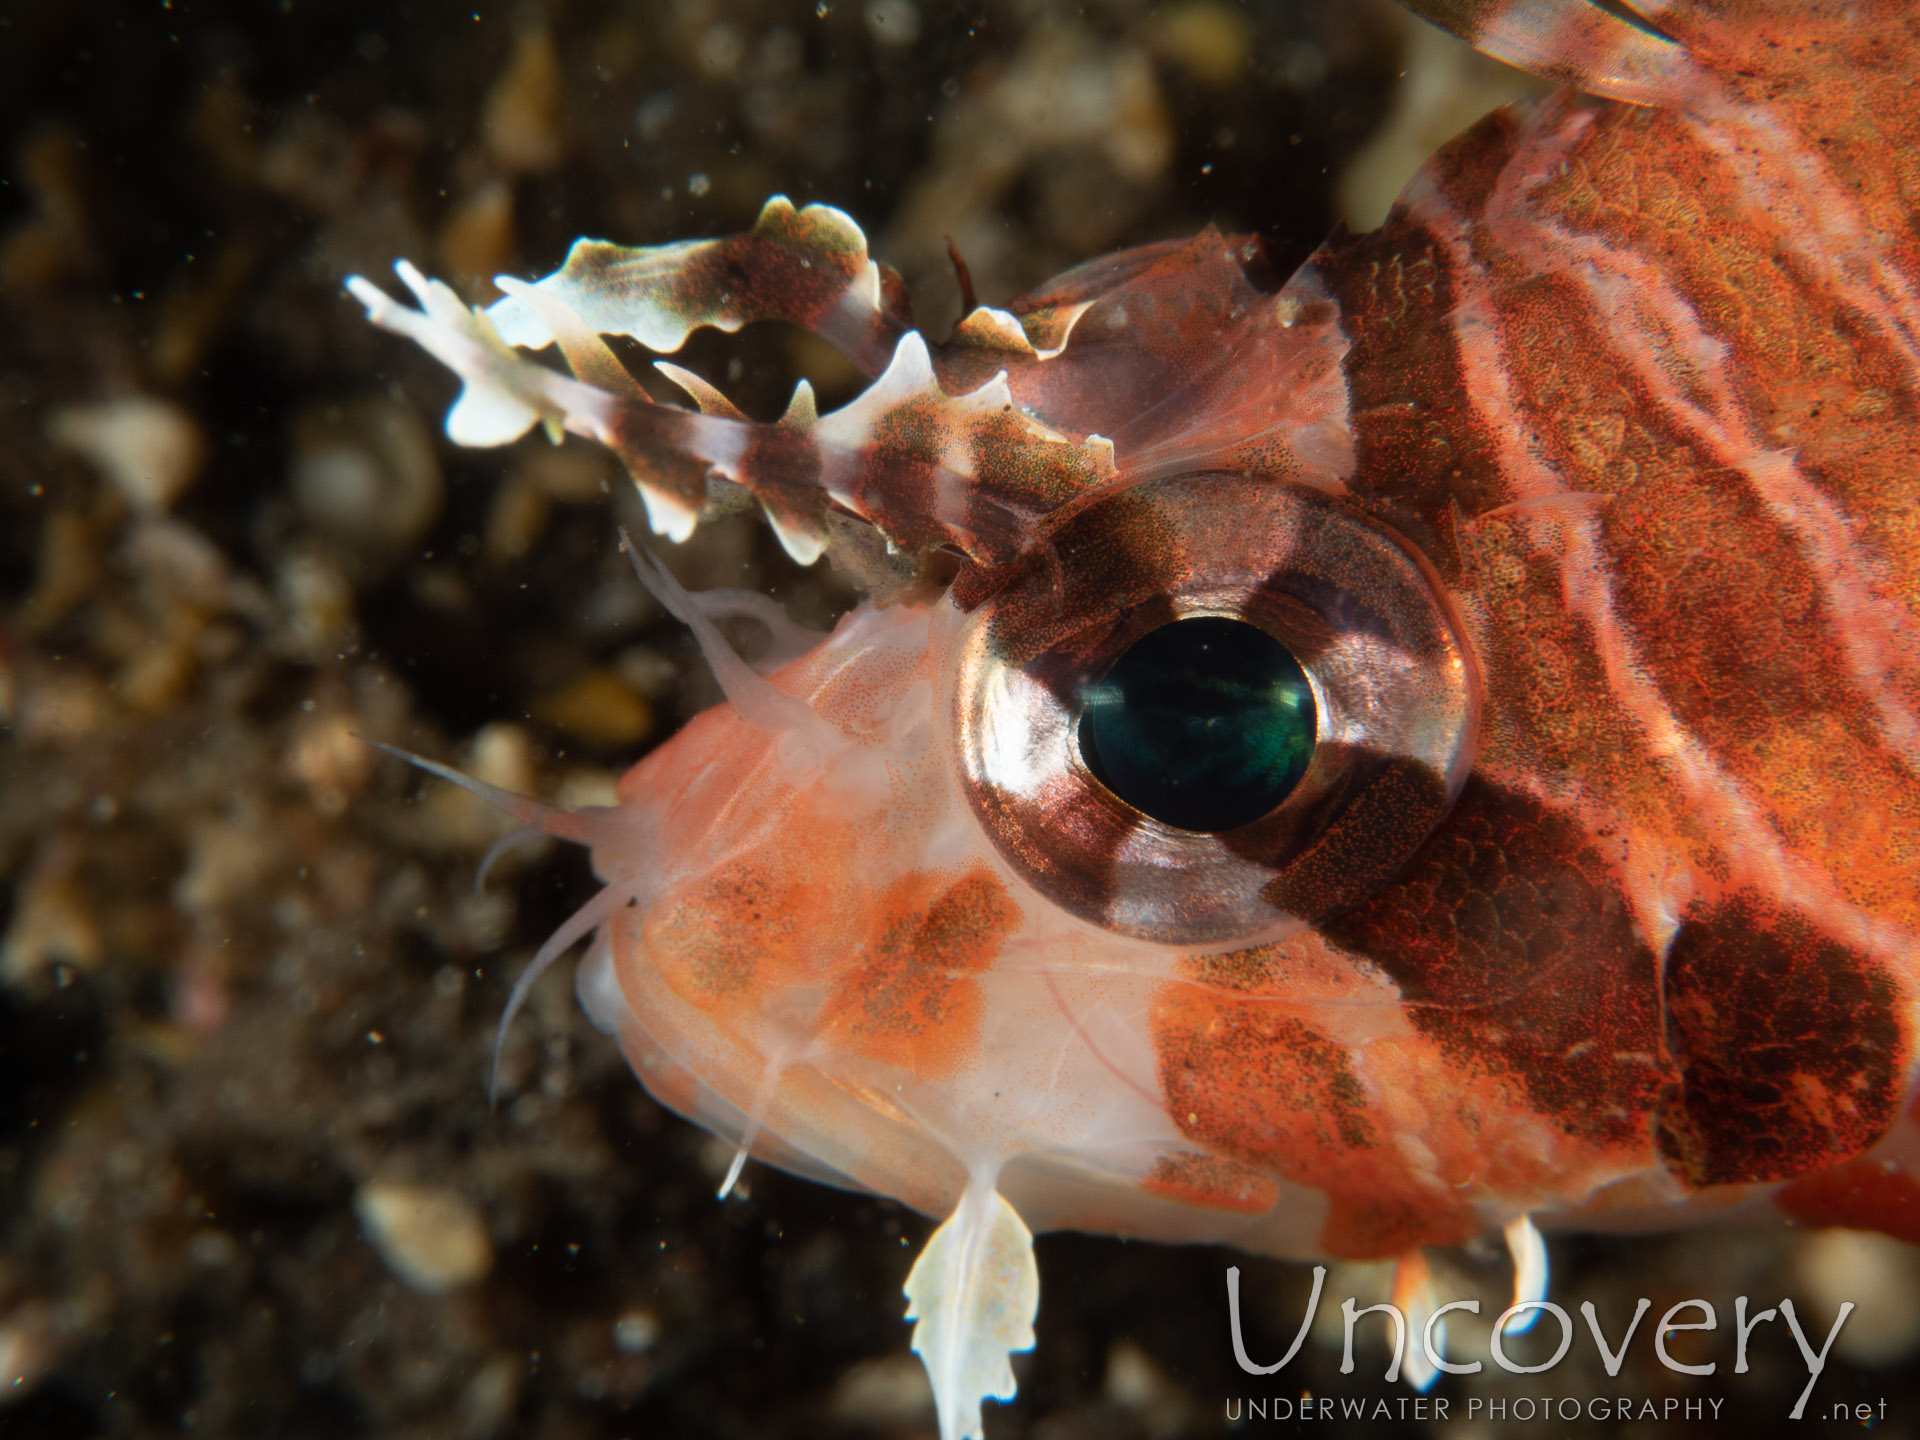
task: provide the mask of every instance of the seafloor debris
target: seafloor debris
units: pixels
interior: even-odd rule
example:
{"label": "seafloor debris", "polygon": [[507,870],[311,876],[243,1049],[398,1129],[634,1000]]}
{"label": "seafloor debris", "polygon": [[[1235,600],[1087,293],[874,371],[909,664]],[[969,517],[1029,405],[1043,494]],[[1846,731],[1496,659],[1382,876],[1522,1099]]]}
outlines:
{"label": "seafloor debris", "polygon": [[192,417],[175,404],[145,396],[131,397],[55,409],[47,421],[50,439],[86,457],[111,481],[129,505],[144,514],[166,512],[196,477],[204,458],[205,442]]}
{"label": "seafloor debris", "polygon": [[414,1289],[427,1294],[441,1294],[481,1280],[493,1266],[493,1249],[483,1220],[469,1201],[455,1190],[429,1184],[380,1179],[366,1182],[355,1193],[354,1208],[368,1235],[393,1273]]}

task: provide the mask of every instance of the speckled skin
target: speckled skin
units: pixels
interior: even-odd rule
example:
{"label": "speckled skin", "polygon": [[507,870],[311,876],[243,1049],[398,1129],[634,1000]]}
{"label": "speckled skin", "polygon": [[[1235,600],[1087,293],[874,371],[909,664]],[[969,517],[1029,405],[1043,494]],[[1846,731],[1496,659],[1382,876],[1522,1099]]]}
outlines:
{"label": "speckled skin", "polygon": [[[809,755],[720,711],[629,775],[623,798],[658,813],[653,858],[601,865],[649,872],[603,954],[630,1014],[602,1016],[669,1104],[938,1214],[981,1163],[1008,1164],[1007,1190],[1037,1222],[1368,1258],[1466,1239],[1521,1212],[1638,1226],[1777,1195],[1787,1213],[1916,1235],[1903,1108],[1913,1066],[1920,739],[1912,453],[1920,313],[1909,160],[1920,124],[1908,99],[1915,22],[1895,5],[1829,34],[1813,8],[1771,28],[1683,4],[1661,15],[1667,39],[1620,27],[1556,43],[1560,62],[1651,107],[1555,101],[1495,115],[1439,155],[1379,232],[1333,240],[1275,295],[1253,283],[1250,247],[1209,235],[1088,266],[1005,312],[978,312],[928,360],[899,360],[849,412],[788,420],[785,440],[696,395],[744,444],[648,406],[606,430],[647,487],[652,446],[678,447],[747,485],[792,529],[839,506],[919,550],[941,541],[965,558],[946,599],[855,615],[826,649],[776,682],[826,715],[835,738]],[[1387,766],[1276,839],[1222,838],[1264,871],[1270,934],[1223,926],[1200,947],[1126,939],[1129,846],[1189,864],[1139,816],[1103,828],[1071,773],[1006,798],[966,754],[1015,675],[1046,677],[1061,655],[1116,654],[1137,618],[1033,638],[1002,617],[1027,584],[1119,617],[1140,583],[1179,606],[1240,562],[1177,550],[1175,474],[1213,470],[1251,477],[1303,507],[1327,495],[1419,556],[1429,592],[1398,594],[1395,613],[1460,617],[1465,704],[1447,721],[1471,767]],[[756,304],[834,335],[888,331],[891,295],[839,235],[841,294],[779,286],[740,240]],[[1341,887],[1289,879],[1339,835]],[[1362,601],[1300,600],[1315,624],[1355,626]],[[1473,21],[1494,49],[1533,23],[1517,9]],[[606,305],[600,260],[550,281]],[[1266,557],[1270,585],[1321,562],[1312,550]],[[1039,828],[1011,847],[997,813],[1023,806]],[[974,626],[995,663],[954,670]]]}
{"label": "speckled skin", "polygon": [[[908,1282],[954,1344],[924,1349],[948,1437],[977,1433],[979,1398],[1012,1393],[1004,1352],[1031,1342],[1031,1302],[989,1324],[979,1297],[1035,1293],[1026,1225],[1232,1243],[1270,1254],[1399,1259],[1407,1292],[1427,1293],[1420,1249],[1541,1221],[1632,1229],[1764,1211],[1915,1236],[1912,1120],[1920,741],[1911,452],[1920,328],[1908,177],[1864,155],[1911,148],[1914,19],[1890,5],[1831,21],[1815,5],[1742,17],[1677,4],[1653,27],[1592,6],[1547,1],[1441,11],[1489,49],[1527,55],[1645,108],[1561,97],[1494,115],[1437,155],[1377,232],[1336,236],[1277,288],[1255,243],[1208,232],[1088,264],[1004,310],[976,309],[937,347],[909,327],[899,288],[845,215],[774,199],[748,235],[633,251],[578,245],[564,270],[480,312],[403,265],[418,311],[351,280],[374,321],[418,340],[466,380],[448,432],[468,444],[504,443],[540,423],[600,440],[627,462],[658,531],[684,537],[710,478],[743,486],[801,562],[835,546],[835,515],[865,523],[922,568],[769,683],[701,634],[732,702],[645,759],[588,834],[607,892],[585,916],[605,921],[580,993],[659,1098],[768,1160],[950,1216],[926,1254],[1019,1256],[1024,1269]],[[1315,685],[1322,738],[1302,786],[1267,816],[1217,836],[1174,831],[1134,811],[1090,776],[1072,741],[1082,687],[1147,628],[1191,614],[1237,615],[1287,643]],[[665,365],[695,409],[652,401],[599,337],[618,332],[670,351],[697,328],[785,318],[832,340],[873,383],[828,415],[803,385],[777,423],[756,424],[698,375]],[[571,379],[507,348],[558,345]],[[697,604],[657,592],[698,630]]]}

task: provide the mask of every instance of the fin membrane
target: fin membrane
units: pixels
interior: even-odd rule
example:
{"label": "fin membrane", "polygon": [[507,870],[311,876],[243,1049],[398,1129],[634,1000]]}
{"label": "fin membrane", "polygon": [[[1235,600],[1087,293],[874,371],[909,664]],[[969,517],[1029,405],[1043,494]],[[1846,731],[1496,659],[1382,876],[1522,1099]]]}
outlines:
{"label": "fin membrane", "polygon": [[1530,73],[1594,94],[1644,105],[1678,103],[1697,69],[1687,50],[1642,12],[1621,0],[1401,0],[1409,10],[1462,39],[1484,53]]}
{"label": "fin membrane", "polygon": [[952,1216],[934,1231],[906,1281],[907,1319],[916,1321],[912,1347],[926,1366],[934,1390],[942,1440],[979,1440],[982,1434],[982,1401],[1012,1399],[1017,1387],[1009,1356],[1035,1345],[1034,1319],[1038,1310],[1039,1280],[1030,1231],[988,1178],[975,1177]]}

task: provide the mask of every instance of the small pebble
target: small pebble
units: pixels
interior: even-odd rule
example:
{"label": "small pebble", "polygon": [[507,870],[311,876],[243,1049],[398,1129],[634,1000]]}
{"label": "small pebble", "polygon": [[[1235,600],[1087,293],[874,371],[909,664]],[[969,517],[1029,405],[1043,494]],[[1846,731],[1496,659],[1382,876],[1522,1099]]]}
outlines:
{"label": "small pebble", "polygon": [[550,34],[541,28],[522,34],[504,72],[488,93],[484,103],[481,128],[490,157],[508,174],[540,174],[554,169],[564,153],[564,83],[558,56]]}
{"label": "small pebble", "polygon": [[375,1180],[362,1185],[355,1195],[354,1208],[368,1237],[393,1273],[409,1287],[426,1294],[442,1294],[478,1281],[489,1272],[494,1258],[489,1237],[480,1215],[462,1195],[448,1188],[397,1181]]}
{"label": "small pebble", "polygon": [[94,529],[85,516],[71,511],[58,511],[48,516],[42,527],[35,584],[19,614],[22,628],[33,634],[44,632],[90,597],[99,581],[102,571]]}
{"label": "small pebble", "polygon": [[537,721],[596,747],[608,749],[636,745],[652,731],[654,722],[653,708],[612,669],[602,667],[585,671],[560,689],[535,700],[531,711]]}
{"label": "small pebble", "polygon": [[515,477],[523,479],[553,500],[570,505],[598,505],[604,501],[617,474],[617,466],[605,451],[570,436],[566,443],[556,446],[542,442],[528,447],[519,458],[512,472]]}
{"label": "small pebble", "polygon": [[295,420],[291,475],[293,490],[303,513],[316,527],[358,553],[372,546],[391,553],[409,545],[434,523],[442,504],[442,480],[431,432],[412,405],[383,398],[311,407]]}
{"label": "small pebble", "polygon": [[[1543,93],[1543,84],[1488,57],[1408,13],[1398,17],[1406,33],[1405,78],[1397,90],[1391,112],[1369,140],[1350,156],[1336,183],[1337,207],[1357,231],[1378,227],[1417,170],[1436,148],[1486,113],[1523,95]],[[1297,55],[1285,68],[1292,73],[1299,68]],[[1289,73],[1289,82],[1309,77]]]}
{"label": "small pebble", "polygon": [[373,749],[354,735],[354,720],[342,713],[322,713],[304,718],[294,726],[286,759],[286,772],[306,788],[319,814],[332,818],[344,813],[353,797],[362,791],[372,775]]}
{"label": "small pebble", "polygon": [[85,457],[110,481],[133,509],[144,514],[163,514],[194,481],[205,457],[205,444],[199,427],[186,411],[166,401],[140,395],[55,410],[47,423],[50,440]]}
{"label": "small pebble", "polygon": [[552,788],[552,803],[566,809],[578,809],[591,806],[610,806],[618,803],[617,788],[619,771],[582,766],[569,769],[560,776]]}
{"label": "small pebble", "polygon": [[203,818],[187,823],[187,863],[173,887],[173,902],[187,914],[207,916],[229,908],[258,893],[258,888],[277,850],[256,820],[249,819]]}
{"label": "small pebble", "polygon": [[523,794],[531,794],[537,784],[537,774],[531,737],[523,727],[502,721],[488,724],[476,732],[469,746],[468,770],[477,778],[491,785]]}
{"label": "small pebble", "polygon": [[512,472],[496,488],[487,515],[483,545],[487,559],[494,565],[505,565],[529,553],[545,531],[551,505],[548,495]]}
{"label": "small pebble", "polygon": [[1103,1391],[1109,1404],[1136,1417],[1149,1436],[1168,1437],[1190,1429],[1195,1418],[1194,1407],[1186,1391],[1140,1347],[1125,1339],[1116,1341],[1109,1350]]}
{"label": "small pebble", "polygon": [[276,596],[284,612],[284,626],[278,641],[296,659],[319,661],[341,653],[357,641],[351,585],[331,562],[309,549],[285,559],[275,577]]}
{"label": "small pebble", "polygon": [[614,1344],[621,1353],[631,1355],[644,1353],[653,1347],[659,1337],[660,1327],[655,1315],[643,1310],[633,1310],[622,1315],[614,1324]]}
{"label": "small pebble", "polygon": [[33,197],[33,210],[0,233],[0,290],[31,290],[85,270],[94,254],[88,215],[85,145],[65,124],[43,121],[30,128],[15,153],[10,179],[15,192]]}
{"label": "small pebble", "polygon": [[514,212],[512,187],[505,181],[493,178],[463,197],[449,212],[436,238],[437,253],[452,278],[476,300],[487,300],[499,294],[491,279],[506,267],[514,250]]}
{"label": "small pebble", "polygon": [[51,1339],[50,1307],[42,1301],[21,1306],[0,1323],[0,1408],[23,1399],[32,1393],[50,1372],[57,1357],[56,1348]]}
{"label": "small pebble", "polygon": [[869,35],[876,43],[884,47],[900,48],[911,45],[919,36],[921,25],[919,9],[909,0],[869,0],[863,13]]}
{"label": "small pebble", "polygon": [[513,1409],[519,1398],[527,1365],[525,1357],[503,1354],[488,1361],[467,1384],[461,1395],[457,1412],[458,1425],[454,1433],[462,1440],[485,1440],[501,1431],[511,1418]]}
{"label": "small pebble", "polygon": [[1850,1363],[1876,1369],[1905,1361],[1920,1345],[1920,1248],[1881,1234],[1834,1228],[1808,1235],[1795,1258],[1795,1273],[1806,1293],[1812,1315],[1802,1317],[1802,1325],[1824,1333],[1841,1304],[1850,1300],[1856,1307],[1834,1343],[1836,1355]]}
{"label": "small pebble", "polygon": [[56,843],[48,854],[41,855],[17,887],[13,917],[0,944],[0,982],[17,986],[32,981],[59,963],[87,972],[98,967],[105,955],[106,943],[97,919],[98,910],[81,891],[76,873],[78,854]]}
{"label": "small pebble", "polygon": [[912,1354],[900,1353],[862,1362],[847,1372],[834,1388],[831,1404],[835,1419],[849,1425],[884,1431],[930,1426],[935,1418],[935,1402],[924,1366]]}
{"label": "small pebble", "polygon": [[695,47],[695,60],[699,67],[711,80],[724,80],[731,78],[744,56],[745,44],[738,30],[730,24],[721,23],[710,26],[701,33]]}
{"label": "small pebble", "polygon": [[[514,827],[514,822],[479,797],[457,787],[434,781],[420,789],[419,812],[422,842],[446,850],[481,851]],[[494,722],[477,731],[464,752],[450,762],[485,783],[523,795],[533,795],[539,787],[531,735],[522,727],[506,722]]]}
{"label": "small pebble", "polygon": [[1210,88],[1223,91],[1239,81],[1246,65],[1250,38],[1248,21],[1243,11],[1215,0],[1195,0],[1157,12],[1148,31],[1155,51],[1174,62],[1194,80]]}

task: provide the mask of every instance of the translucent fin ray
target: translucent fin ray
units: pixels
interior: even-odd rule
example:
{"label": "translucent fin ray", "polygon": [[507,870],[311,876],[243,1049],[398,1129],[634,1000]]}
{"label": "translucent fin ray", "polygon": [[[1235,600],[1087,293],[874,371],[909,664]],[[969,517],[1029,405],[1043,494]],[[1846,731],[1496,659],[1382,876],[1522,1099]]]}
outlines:
{"label": "translucent fin ray", "polygon": [[735,711],[749,724],[767,733],[795,731],[806,733],[830,726],[809,703],[775,686],[742,659],[691,594],[687,592],[657,558],[629,538],[623,529],[619,535],[639,581],[666,610],[692,630],[705,658]]}
{"label": "translucent fin ray", "polygon": [[592,844],[601,827],[601,819],[611,807],[586,807],[576,810],[549,805],[469,776],[454,768],[382,742],[367,740],[368,744],[386,754],[455,785],[520,821],[527,828],[509,834],[491,848],[481,862],[480,873],[482,877],[501,851],[538,833],[584,845]]}
{"label": "translucent fin ray", "polygon": [[500,1063],[512,1023],[534,984],[547,969],[569,949],[594,931],[629,901],[629,894],[616,883],[608,885],[564,922],[543,944],[516,979],[497,1026],[489,1077],[489,1104],[497,1104]]}
{"label": "translucent fin ray", "polygon": [[1517,68],[1598,95],[1644,105],[1677,103],[1684,98],[1698,69],[1685,48],[1624,0],[1401,0],[1407,8],[1491,56]]}
{"label": "translucent fin ray", "polygon": [[507,853],[535,840],[546,838],[548,832],[539,826],[528,825],[519,827],[496,840],[487,850],[476,868],[473,884],[473,892],[477,895],[483,891],[487,877],[495,863]]}
{"label": "translucent fin ray", "polygon": [[[478,890],[489,868],[505,850],[543,834],[589,846],[602,834],[607,816],[619,814],[619,807],[584,807],[574,810],[549,805],[486,783],[449,767],[380,741],[366,741],[381,751],[468,791],[522,822],[522,827],[497,840],[483,857],[474,882]],[[497,1026],[489,1077],[489,1104],[497,1100],[500,1061],[511,1025],[534,983],[552,963],[629,901],[629,894],[615,880],[584,905],[548,938],[516,979]]]}
{"label": "translucent fin ray", "polygon": [[776,1055],[768,1058],[750,1104],[745,1123],[728,1169],[715,1197],[723,1202],[738,1182],[763,1124],[780,1076],[787,1063],[785,1057]]}
{"label": "translucent fin ray", "polygon": [[[1436,1294],[1430,1269],[1423,1250],[1416,1249],[1405,1253],[1397,1260],[1391,1300],[1406,1316],[1407,1342],[1403,1377],[1417,1391],[1424,1394],[1434,1386],[1441,1372],[1429,1357],[1427,1346],[1428,1324],[1437,1309]],[[1444,1356],[1446,1323],[1442,1316],[1432,1328],[1433,1354]]]}
{"label": "translucent fin ray", "polygon": [[[512,286],[516,312],[469,310],[452,291],[403,263],[396,268],[420,305],[408,310],[357,275],[347,285],[376,324],[416,340],[465,382],[446,422],[450,437],[465,445],[509,444],[539,423],[554,437],[564,430],[604,443],[621,458],[639,486],[654,530],[683,540],[698,519],[710,474],[741,484],[762,503],[789,553],[810,564],[828,544],[827,513],[836,508],[876,526],[896,549],[917,555],[948,546],[989,564],[1019,555],[1036,520],[1064,498],[1112,474],[1111,448],[1076,444],[1017,409],[1002,375],[986,376],[974,390],[950,395],[937,380],[924,338],[903,330],[874,383],[850,404],[823,416],[803,382],[779,423],[754,424],[704,380],[674,366],[661,371],[693,397],[697,411],[653,403],[600,339],[610,321],[575,310],[578,294],[562,288]],[[522,317],[508,332],[520,340],[557,342],[576,376],[562,375],[509,348],[494,320],[495,313]]]}
{"label": "translucent fin ray", "polygon": [[685,593],[689,602],[711,621],[726,618],[748,618],[765,627],[770,637],[767,649],[750,665],[763,676],[808,653],[825,637],[824,633],[802,625],[792,619],[781,604],[771,596],[758,591],[729,588],[717,588]]}
{"label": "translucent fin ray", "polygon": [[[1546,1298],[1549,1286],[1549,1259],[1544,1240],[1530,1216],[1522,1214],[1504,1226],[1504,1236],[1514,1267],[1514,1305],[1538,1302]],[[1532,1310],[1508,1323],[1504,1330],[1509,1334],[1526,1333],[1535,1323],[1541,1311]]]}

